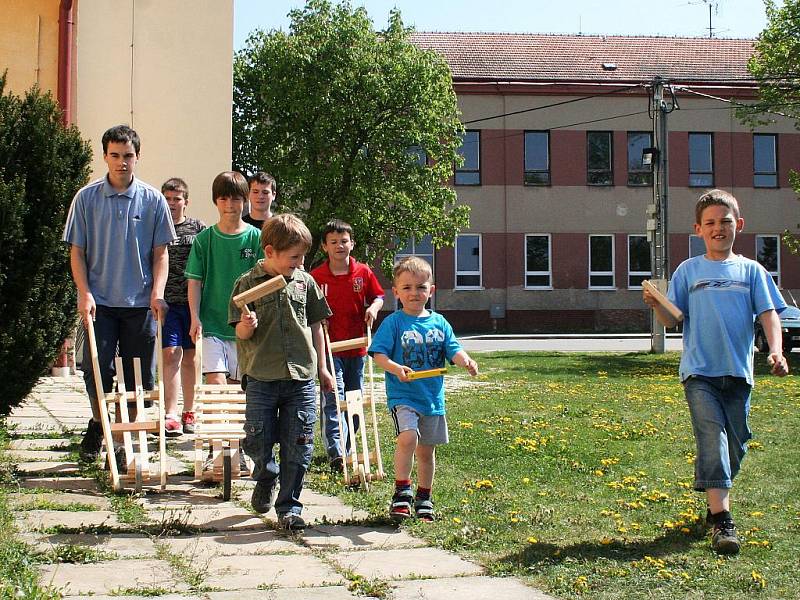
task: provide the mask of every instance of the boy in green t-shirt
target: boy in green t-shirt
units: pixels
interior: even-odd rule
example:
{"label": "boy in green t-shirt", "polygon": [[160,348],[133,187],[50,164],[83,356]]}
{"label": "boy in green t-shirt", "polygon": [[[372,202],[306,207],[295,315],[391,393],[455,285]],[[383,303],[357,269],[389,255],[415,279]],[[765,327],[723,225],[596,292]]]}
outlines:
{"label": "boy in green t-shirt", "polygon": [[197,343],[198,334],[202,334],[203,358],[202,370],[208,384],[223,384],[240,379],[236,349],[236,336],[234,328],[228,324],[228,304],[234,283],[239,276],[252,268],[263,255],[259,231],[242,220],[243,207],[249,192],[248,184],[243,175],[237,172],[229,171],[218,174],[212,185],[212,197],[220,216],[219,223],[202,231],[196,236],[186,266],[185,275],[188,280],[188,297],[191,316],[190,336]]}

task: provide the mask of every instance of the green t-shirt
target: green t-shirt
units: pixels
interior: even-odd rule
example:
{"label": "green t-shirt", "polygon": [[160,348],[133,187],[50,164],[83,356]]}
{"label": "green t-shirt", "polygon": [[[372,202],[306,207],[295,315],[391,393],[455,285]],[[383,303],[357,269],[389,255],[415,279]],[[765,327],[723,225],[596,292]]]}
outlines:
{"label": "green t-shirt", "polygon": [[250,270],[264,254],[260,244],[260,232],[249,224],[244,232],[232,235],[223,233],[215,225],[200,232],[193,243],[184,274],[187,279],[201,280],[202,284],[200,315],[204,336],[211,336],[227,340],[236,340],[235,331],[228,323],[228,307],[234,283],[240,275]]}

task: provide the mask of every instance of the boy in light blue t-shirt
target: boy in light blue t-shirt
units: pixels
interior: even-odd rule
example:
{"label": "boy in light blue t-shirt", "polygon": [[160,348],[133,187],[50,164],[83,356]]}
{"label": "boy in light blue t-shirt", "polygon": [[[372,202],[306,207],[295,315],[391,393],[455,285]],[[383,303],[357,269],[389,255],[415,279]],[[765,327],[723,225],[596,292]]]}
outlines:
{"label": "boy in light blue t-shirt", "polygon": [[[431,491],[435,467],[435,446],[449,442],[445,413],[443,376],[410,380],[407,374],[417,371],[444,367],[446,360],[464,368],[473,376],[478,374],[478,366],[460,346],[449,323],[439,314],[428,310],[425,306],[434,290],[430,265],[423,259],[411,256],[402,260],[395,266],[393,276],[393,292],[402,304],[402,310],[392,314],[382,322],[373,339],[369,351],[378,365],[385,370],[387,401],[395,426],[397,436],[395,454],[395,491],[390,508],[390,516],[400,519],[411,517],[412,503],[417,517],[429,521],[434,519]],[[415,455],[417,460],[418,486],[416,496],[412,495],[411,472]]]}
{"label": "boy in light blue t-shirt", "polygon": [[[732,249],[736,235],[744,226],[736,199],[730,194],[721,190],[711,190],[699,198],[695,211],[695,233],[705,241],[706,254],[685,261],[678,266],[671,281],[668,297],[683,313],[683,352],[680,365],[680,378],[683,383],[696,442],[694,489],[706,492],[708,504],[707,524],[713,525],[712,548],[719,554],[736,554],[740,544],[730,510],[729,492],[747,448],[746,443],[752,436],[748,423],[753,366],[754,318],[758,318],[763,326],[770,348],[768,360],[775,375],[786,376],[789,368],[782,352],[782,338],[778,314],[786,305],[769,274],[759,263],[733,253]],[[677,322],[646,289],[643,300],[653,308],[659,321],[667,327],[674,327]]]}

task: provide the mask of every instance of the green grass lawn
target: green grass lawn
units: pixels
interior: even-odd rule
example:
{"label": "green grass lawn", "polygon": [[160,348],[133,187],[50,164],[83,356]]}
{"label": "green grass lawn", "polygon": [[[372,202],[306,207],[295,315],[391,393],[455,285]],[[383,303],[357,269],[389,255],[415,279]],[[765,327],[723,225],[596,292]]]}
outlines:
{"label": "green grass lawn", "polygon": [[[795,376],[780,379],[768,376],[760,355],[751,419],[755,436],[732,494],[733,512],[744,545],[740,556],[720,558],[710,550],[710,540],[699,524],[706,511],[704,496],[691,490],[695,444],[677,373],[679,355],[615,354],[499,353],[476,355],[482,372],[474,387],[448,392],[447,405],[451,443],[438,449],[434,499],[440,520],[433,524],[413,523],[407,527],[416,535],[484,564],[493,575],[515,575],[556,596],[594,598],[723,598],[797,598],[800,594],[800,450],[796,439],[800,430],[800,387]],[[385,515],[392,489],[389,480],[373,484],[371,492],[343,492],[344,499],[369,510],[378,519]],[[385,466],[391,480],[393,439],[388,416],[380,411]],[[342,488],[320,467],[311,472],[310,484],[320,490],[341,492]]]}

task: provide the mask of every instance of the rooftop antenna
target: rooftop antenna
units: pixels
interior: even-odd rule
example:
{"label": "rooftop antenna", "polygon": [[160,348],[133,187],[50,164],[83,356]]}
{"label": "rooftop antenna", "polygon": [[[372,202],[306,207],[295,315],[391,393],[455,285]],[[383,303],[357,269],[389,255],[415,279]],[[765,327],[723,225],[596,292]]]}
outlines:
{"label": "rooftop antenna", "polygon": [[714,28],[712,24],[712,7],[713,9],[713,14],[718,15],[719,5],[719,0],[703,0],[704,3],[708,5],[708,9],[709,17],[708,26],[709,38],[714,38]]}
{"label": "rooftop antenna", "polygon": [[579,13],[579,28],[578,35],[581,36],[582,34],[582,17]]}

